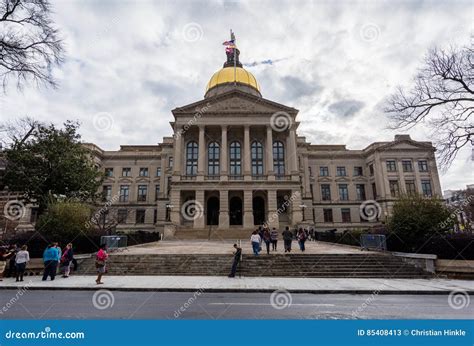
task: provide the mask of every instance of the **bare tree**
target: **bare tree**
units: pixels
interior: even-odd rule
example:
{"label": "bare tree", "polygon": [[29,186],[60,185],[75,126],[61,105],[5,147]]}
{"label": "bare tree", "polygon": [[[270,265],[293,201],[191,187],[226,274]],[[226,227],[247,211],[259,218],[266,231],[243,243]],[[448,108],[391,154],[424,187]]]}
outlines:
{"label": "bare tree", "polygon": [[38,85],[43,84],[54,87],[58,85],[52,75],[52,67],[61,63],[63,59],[64,48],[57,29],[55,28],[51,19],[51,7],[48,0],[0,0],[0,74],[4,93],[10,77],[15,77],[17,86],[20,90],[26,82],[31,81]]}
{"label": "bare tree", "polygon": [[15,146],[20,146],[28,140],[30,136],[34,134],[37,130],[39,126],[43,124],[36,120],[30,117],[26,116],[26,117],[19,118],[12,121],[7,121],[3,123],[0,123],[0,144],[4,145],[7,147],[17,145]]}
{"label": "bare tree", "polygon": [[474,141],[472,115],[474,111],[474,49],[473,45],[459,49],[452,48],[448,51],[437,49],[430,50],[425,59],[424,65],[418,72],[414,79],[414,87],[408,91],[398,88],[397,92],[389,98],[388,104],[385,110],[392,122],[391,129],[408,129],[420,123],[426,123],[432,131],[439,154],[441,167],[448,168],[461,148]]}

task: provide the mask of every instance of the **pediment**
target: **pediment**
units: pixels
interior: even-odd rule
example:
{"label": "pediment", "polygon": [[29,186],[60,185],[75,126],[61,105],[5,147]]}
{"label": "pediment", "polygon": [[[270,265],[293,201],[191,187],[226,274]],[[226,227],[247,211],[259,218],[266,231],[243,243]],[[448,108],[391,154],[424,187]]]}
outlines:
{"label": "pediment", "polygon": [[291,115],[296,115],[298,111],[294,108],[283,105],[272,101],[237,90],[218,95],[181,107],[176,108],[172,111],[174,115],[200,112],[208,114],[243,113],[250,113],[254,114],[261,113],[267,113],[269,114],[281,111],[287,112]]}
{"label": "pediment", "polygon": [[433,149],[433,146],[428,142],[418,142],[410,140],[404,140],[402,141],[397,141],[389,143],[380,147],[379,150],[385,150],[383,151],[390,150],[417,150],[422,149],[424,150],[429,149]]}

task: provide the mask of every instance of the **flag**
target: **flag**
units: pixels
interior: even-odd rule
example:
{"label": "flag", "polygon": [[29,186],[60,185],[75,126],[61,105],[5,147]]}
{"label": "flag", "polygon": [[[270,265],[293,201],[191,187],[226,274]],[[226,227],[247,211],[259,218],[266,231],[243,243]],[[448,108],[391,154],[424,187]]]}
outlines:
{"label": "flag", "polygon": [[223,42],[223,45],[228,46],[232,46],[233,49],[235,47],[234,42],[234,40],[229,40],[231,41],[227,41]]}

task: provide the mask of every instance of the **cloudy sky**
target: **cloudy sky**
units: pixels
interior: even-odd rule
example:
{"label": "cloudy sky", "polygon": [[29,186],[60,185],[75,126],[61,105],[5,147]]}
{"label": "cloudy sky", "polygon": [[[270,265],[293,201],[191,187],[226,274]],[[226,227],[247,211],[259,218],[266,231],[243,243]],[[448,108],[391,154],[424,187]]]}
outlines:
{"label": "cloudy sky", "polygon": [[[315,144],[346,144],[349,149],[361,149],[375,141],[392,140],[395,133],[387,128],[388,120],[382,109],[384,101],[397,85],[408,86],[428,49],[435,46],[466,45],[473,31],[474,6],[471,1],[257,1],[89,1],[53,0],[54,18],[66,42],[67,56],[65,63],[53,72],[60,83],[58,90],[27,88],[22,92],[11,88],[0,99],[1,120],[27,115],[59,124],[68,119],[80,120],[83,141],[93,142],[104,149],[115,150],[122,144],[154,144],[172,133],[169,123],[172,119],[170,110],[202,98],[209,78],[225,61],[223,41],[228,39],[230,27],[236,33],[242,61],[258,80],[264,97],[299,109],[299,133]],[[466,148],[447,172],[441,174],[442,189],[464,188],[467,183],[473,183],[471,149]],[[430,133],[424,127],[405,131],[415,140],[430,140]]]}

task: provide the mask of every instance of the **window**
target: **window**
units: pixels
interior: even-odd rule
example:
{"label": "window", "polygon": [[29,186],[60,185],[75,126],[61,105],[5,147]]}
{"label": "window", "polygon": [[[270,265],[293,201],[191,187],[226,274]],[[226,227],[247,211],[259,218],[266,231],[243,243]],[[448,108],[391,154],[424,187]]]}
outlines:
{"label": "window", "polygon": [[406,190],[407,194],[411,195],[416,194],[416,190],[415,181],[413,180],[406,180],[405,182]]}
{"label": "window", "polygon": [[390,192],[392,197],[398,197],[399,195],[399,185],[397,180],[390,180],[389,182]]}
{"label": "window", "polygon": [[421,180],[422,191],[424,196],[429,197],[433,196],[432,195],[432,191],[431,182],[428,180]]}
{"label": "window", "polygon": [[342,166],[338,166],[337,168],[336,166],[336,175],[339,176],[346,176],[346,168]]}
{"label": "window", "polygon": [[139,171],[139,176],[144,177],[148,177],[148,168],[140,168]]}
{"label": "window", "polygon": [[39,208],[35,207],[33,207],[31,208],[30,219],[30,223],[34,223],[37,222],[39,214]]}
{"label": "window", "polygon": [[363,176],[363,167],[359,166],[355,166],[354,169],[354,176]]}
{"label": "window", "polygon": [[168,160],[168,167],[171,168],[173,167],[173,157],[169,157]]}
{"label": "window", "polygon": [[378,196],[377,195],[376,184],[374,183],[372,183],[372,189],[373,197],[375,200]]}
{"label": "window", "polygon": [[235,176],[240,176],[241,174],[241,146],[239,142],[235,141],[230,144],[229,151],[229,153],[230,175]]}
{"label": "window", "polygon": [[285,174],[285,156],[283,143],[280,141],[276,141],[273,143],[273,147],[274,171],[276,176],[284,176]]}
{"label": "window", "polygon": [[145,185],[139,185],[138,188],[138,195],[137,200],[140,201],[146,201],[147,199],[147,186]]}
{"label": "window", "polygon": [[220,148],[218,143],[214,141],[208,144],[208,175],[219,175],[220,173]]}
{"label": "window", "polygon": [[321,197],[323,201],[330,201],[331,199],[330,185],[328,184],[321,184]]}
{"label": "window", "polygon": [[347,184],[340,184],[338,185],[339,191],[339,196],[340,200],[349,200],[348,189],[348,188]]}
{"label": "window", "polygon": [[159,198],[160,190],[160,185],[155,185],[155,200],[156,202]]}
{"label": "window", "polygon": [[137,209],[139,210],[136,210],[136,223],[139,224],[144,224],[145,222],[145,210],[141,209]]}
{"label": "window", "polygon": [[396,172],[396,161],[394,160],[387,160],[386,163],[387,171],[390,172]]}
{"label": "window", "polygon": [[332,209],[323,209],[324,221],[326,223],[333,222],[333,214]]}
{"label": "window", "polygon": [[365,185],[363,184],[356,184],[356,188],[357,200],[363,201],[361,200],[366,200]]}
{"label": "window", "polygon": [[412,162],[411,160],[402,160],[402,164],[403,172],[411,172],[413,171]]}
{"label": "window", "polygon": [[104,185],[103,188],[103,198],[105,201],[109,201],[112,197],[112,186],[108,185]]}
{"label": "window", "polygon": [[131,175],[131,168],[122,168],[122,176],[125,177],[130,177]]}
{"label": "window", "polygon": [[319,175],[322,176],[329,176],[329,170],[327,166],[322,166],[320,167],[320,171]]}
{"label": "window", "polygon": [[351,222],[351,216],[350,209],[348,208],[342,208],[341,211],[342,222]]}
{"label": "window", "polygon": [[311,177],[313,177],[312,168],[311,166],[308,166],[308,170],[310,178]]}
{"label": "window", "polygon": [[128,213],[127,209],[118,209],[117,216],[117,221],[119,224],[123,224],[127,222],[127,219]]}
{"label": "window", "polygon": [[161,175],[161,167],[158,167],[156,170],[156,177],[160,177]]}
{"label": "window", "polygon": [[373,176],[374,174],[374,165],[372,164],[369,165],[369,170],[370,176]]}
{"label": "window", "polygon": [[251,157],[252,175],[256,176],[259,175],[263,175],[263,147],[261,143],[257,141],[253,141],[251,145]]}
{"label": "window", "polygon": [[198,158],[199,153],[198,152],[198,144],[194,141],[190,141],[186,146],[186,175],[193,176],[197,174]]}
{"label": "window", "polygon": [[113,177],[113,168],[105,168],[105,176],[108,177]]}
{"label": "window", "polygon": [[157,209],[154,209],[153,222],[155,225],[157,221]]}
{"label": "window", "polygon": [[120,186],[120,190],[119,201],[122,202],[128,202],[129,200],[129,186],[127,185],[122,185]]}
{"label": "window", "polygon": [[421,160],[419,161],[418,162],[418,168],[419,172],[428,172],[428,164],[427,160]]}

